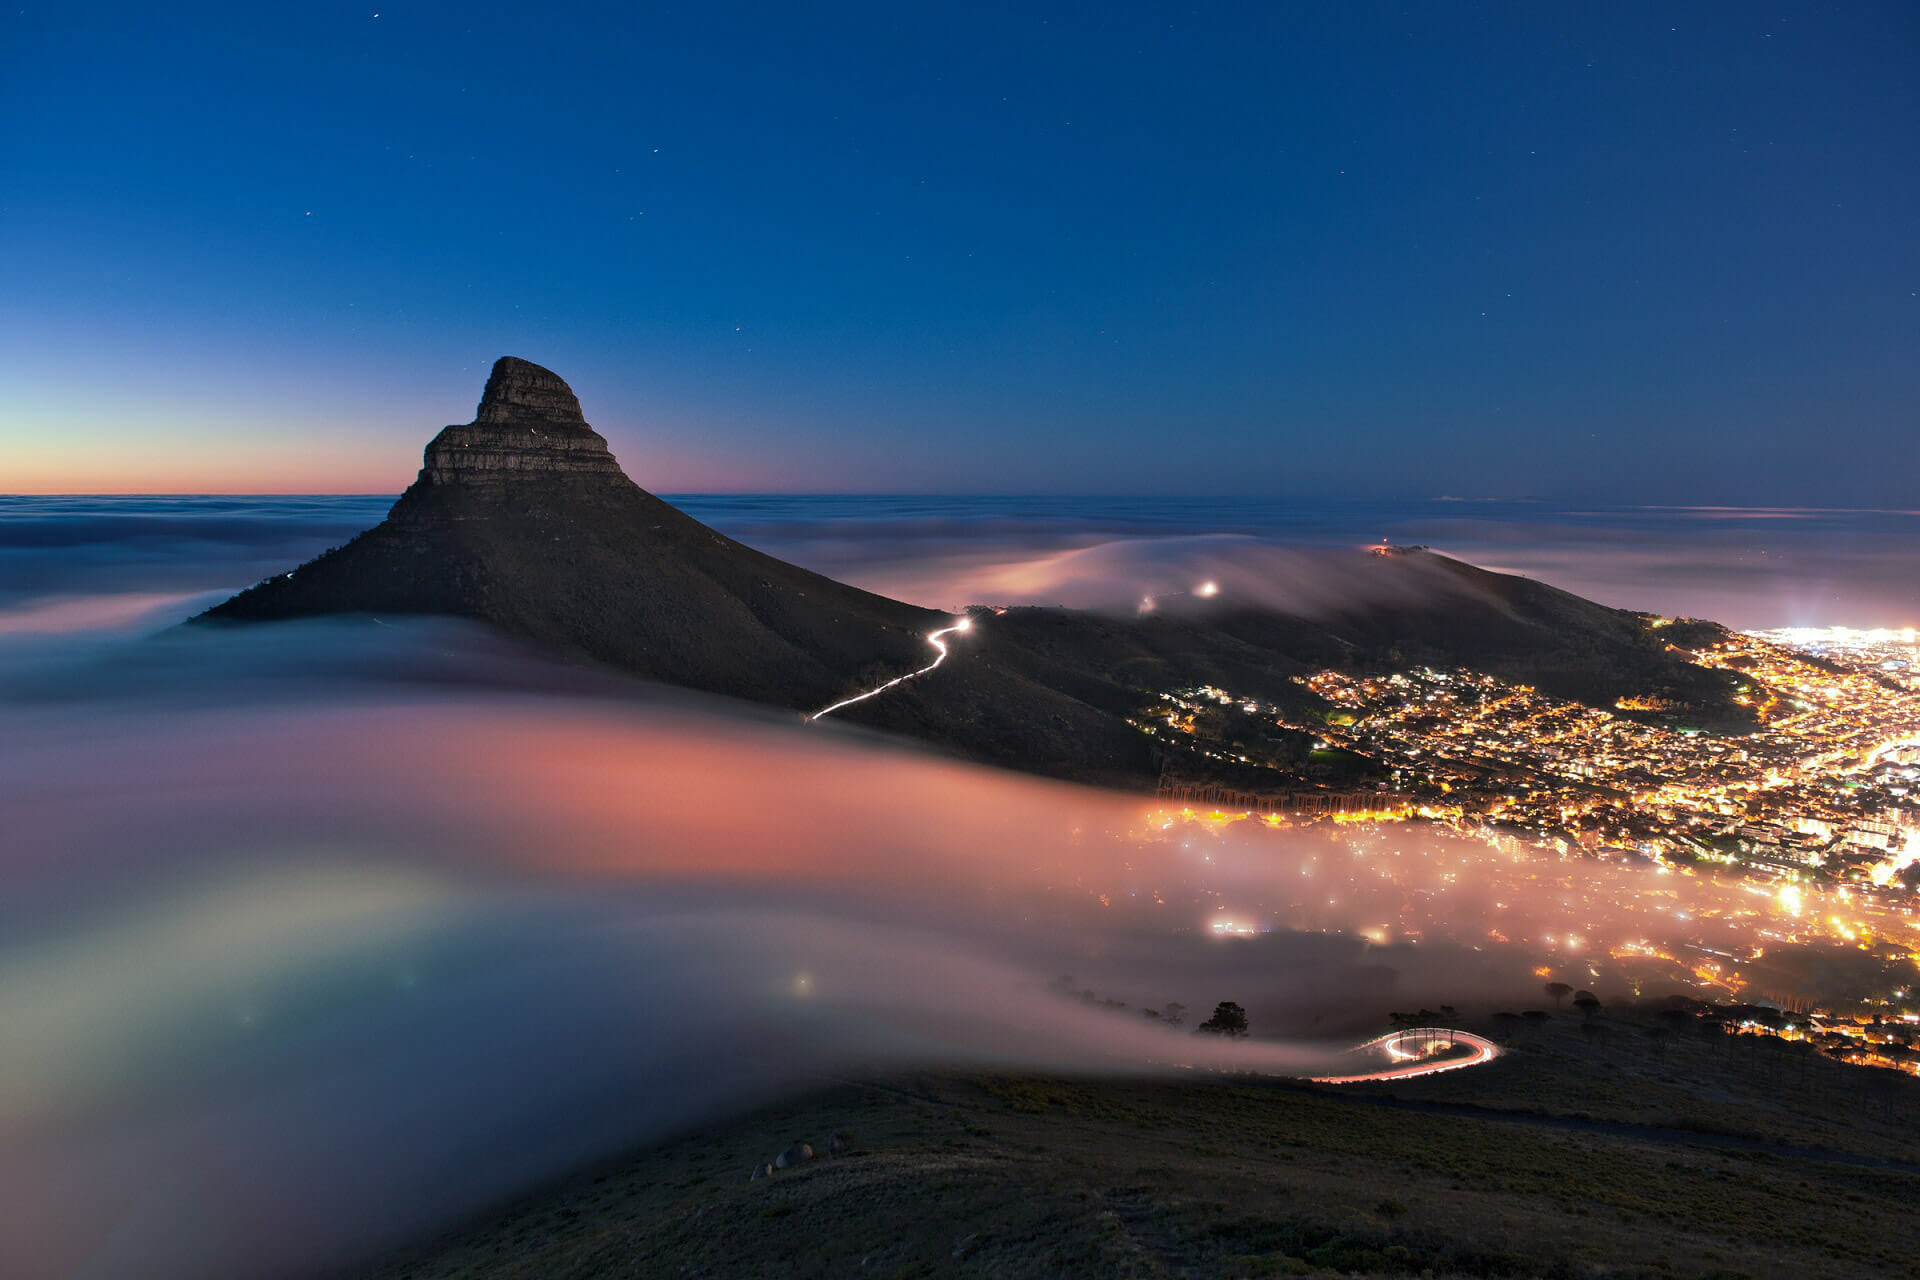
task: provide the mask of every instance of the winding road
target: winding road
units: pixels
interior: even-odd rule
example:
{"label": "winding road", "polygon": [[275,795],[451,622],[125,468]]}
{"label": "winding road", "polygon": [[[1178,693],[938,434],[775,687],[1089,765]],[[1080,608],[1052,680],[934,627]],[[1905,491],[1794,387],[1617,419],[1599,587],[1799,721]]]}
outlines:
{"label": "winding road", "polygon": [[[1427,1027],[1395,1032],[1358,1045],[1351,1051],[1357,1054],[1377,1050],[1382,1052],[1391,1064],[1378,1070],[1351,1074],[1308,1077],[1316,1083],[1339,1084],[1405,1079],[1484,1064],[1500,1056],[1501,1051],[1494,1042],[1470,1032],[1444,1028]],[[1465,1055],[1450,1054],[1439,1058],[1433,1056],[1463,1045],[1473,1051]]]}
{"label": "winding road", "polygon": [[972,618],[963,618],[955,624],[928,634],[926,640],[936,651],[937,655],[933,662],[922,668],[895,678],[857,695],[838,701],[807,716],[807,721],[812,722],[840,709],[872,698],[904,682],[931,672],[943,664],[949,655],[949,649],[943,637],[951,634],[969,632],[972,627]]}

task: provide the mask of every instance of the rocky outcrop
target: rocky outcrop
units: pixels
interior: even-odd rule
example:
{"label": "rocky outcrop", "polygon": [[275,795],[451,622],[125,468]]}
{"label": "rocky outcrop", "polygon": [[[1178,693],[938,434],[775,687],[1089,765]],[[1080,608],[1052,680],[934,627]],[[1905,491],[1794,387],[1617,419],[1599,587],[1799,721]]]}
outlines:
{"label": "rocky outcrop", "polygon": [[626,481],[604,438],[587,424],[572,389],[552,371],[516,357],[502,357],[494,365],[473,422],[445,427],[428,445],[417,483],[423,486],[464,485],[503,491],[519,477],[562,474],[594,476]]}

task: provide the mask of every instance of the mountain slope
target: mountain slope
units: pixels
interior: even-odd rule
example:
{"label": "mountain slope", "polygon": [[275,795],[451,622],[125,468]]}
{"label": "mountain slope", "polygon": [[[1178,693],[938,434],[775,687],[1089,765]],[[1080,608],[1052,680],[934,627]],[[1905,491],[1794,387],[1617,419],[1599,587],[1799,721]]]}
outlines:
{"label": "mountain slope", "polygon": [[626,477],[562,380],[541,367],[509,357],[496,363],[473,424],[446,427],[427,447],[423,469],[383,523],[292,573],[265,581],[201,615],[206,622],[258,621],[349,612],[450,614],[484,621],[545,646],[659,680],[806,710],[838,697],[862,669],[922,665],[928,652],[921,637],[945,616],[859,590],[770,557],[724,537],[642,490]]}
{"label": "mountain slope", "polygon": [[[645,677],[808,713],[925,665],[934,657],[926,638],[952,617],[857,589],[751,549],[703,525],[638,487],[624,473],[557,374],[509,356],[495,363],[473,423],[446,427],[427,445],[422,470],[382,523],[316,560],[241,593],[194,620],[204,626],[343,614],[447,614],[477,620],[556,652]],[[1082,780],[1137,785],[1155,775],[1154,748],[1126,719],[1159,690],[1206,683],[1281,703],[1311,699],[1291,678],[1322,666],[1381,669],[1412,663],[1474,667],[1605,706],[1621,694],[1658,691],[1677,703],[1725,701],[1721,676],[1692,666],[1653,639],[1643,620],[1527,580],[1488,573],[1430,553],[1376,556],[1342,552],[1336,571],[1354,584],[1351,606],[1312,617],[1220,599],[1134,619],[1052,608],[976,612],[974,633],[953,639],[955,657],[937,671],[835,713],[835,718],[906,735],[996,765]]]}

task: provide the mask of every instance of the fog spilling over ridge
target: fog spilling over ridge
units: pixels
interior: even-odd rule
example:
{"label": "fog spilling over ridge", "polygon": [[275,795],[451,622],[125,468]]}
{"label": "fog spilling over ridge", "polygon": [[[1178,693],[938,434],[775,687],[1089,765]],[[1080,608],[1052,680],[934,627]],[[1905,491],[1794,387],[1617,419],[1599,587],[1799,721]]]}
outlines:
{"label": "fog spilling over ridge", "polygon": [[[988,601],[1049,604],[1096,597],[1130,600],[1165,574],[1182,577],[1195,550],[1231,560],[1238,552],[1360,546],[1379,541],[1428,545],[1483,566],[1533,576],[1613,606],[1708,617],[1742,628],[1818,625],[1901,626],[1920,624],[1920,590],[1909,568],[1920,547],[1920,512],[1569,507],[1535,502],[1389,502],[741,495],[671,495],[673,504],[731,536],[830,576],[938,610]],[[343,542],[385,514],[392,497],[122,498],[0,497],[0,609],[75,596],[173,591],[222,595]]]}
{"label": "fog spilling over ridge", "polygon": [[[687,1127],[803,1080],[901,1063],[988,1063],[1121,1072],[1209,1065],[1296,1074],[1333,1072],[1388,1008],[1530,1000],[1541,963],[1589,965],[1602,992],[1622,990],[1614,947],[1677,947],[1659,921],[1742,910],[1739,890],[1592,864],[1538,878],[1524,857],[1402,828],[1393,834],[1273,830],[1257,822],[1199,823],[1143,798],[1020,778],[893,746],[860,732],[541,663],[469,627],[435,622],[291,624],[249,632],[147,634],[112,610],[73,603],[60,649],[35,632],[0,633],[0,802],[10,816],[0,936],[0,1185],[14,1207],[0,1243],[8,1274],[113,1273],[164,1255],[182,1277],[280,1273],[346,1261],[629,1142]],[[1138,1012],[1176,1000],[1198,1011],[1226,998],[1248,1008],[1258,1039],[1239,1045],[1177,1031]]]}
{"label": "fog spilling over ridge", "polygon": [[[1416,825],[1299,828],[996,771],[806,711],[703,696],[551,657],[472,621],[363,614],[223,630],[175,625],[259,574],[283,574],[378,518],[387,500],[8,500],[0,520],[0,638],[0,800],[9,822],[0,879],[0,1185],[16,1208],[0,1232],[0,1270],[12,1274],[284,1275],[345,1263],[628,1144],[680,1130],[821,1077],[916,1064],[980,1064],[1107,1072],[1225,1069],[1320,1077],[1379,1067],[1350,1052],[1395,1008],[1524,1008],[1550,972],[1614,998],[1712,984],[1711,949],[1733,947],[1770,913],[1822,918],[1837,908],[1819,888],[1781,904],[1729,883],[1490,846]],[[1460,590],[1417,557],[1358,557],[1355,546],[1425,528],[1434,513],[1210,510],[1153,503],[1025,507],[1014,501],[704,499],[689,508],[758,547],[921,605],[1067,603],[1125,617],[1226,599],[1323,619]],[[986,612],[935,670],[923,630],[902,629],[899,697],[974,678],[994,657],[996,615]],[[1759,990],[1845,988],[1862,956],[1839,948],[1773,947],[1749,977]],[[1190,1026],[1223,999],[1246,1007],[1253,1041],[1195,1037]],[[1525,550],[1515,513],[1480,523]],[[1178,1003],[1194,1012],[1184,1028],[1150,1015]],[[1905,526],[1890,514],[1872,535],[1893,547]],[[1641,547],[1676,535],[1634,524]]]}

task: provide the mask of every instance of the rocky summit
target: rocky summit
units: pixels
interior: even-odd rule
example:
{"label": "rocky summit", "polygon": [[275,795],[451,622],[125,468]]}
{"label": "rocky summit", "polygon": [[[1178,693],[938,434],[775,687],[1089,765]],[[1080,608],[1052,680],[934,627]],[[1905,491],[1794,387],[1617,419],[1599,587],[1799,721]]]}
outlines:
{"label": "rocky summit", "polygon": [[495,363],[473,422],[445,427],[427,446],[418,483],[428,486],[464,484],[505,492],[509,481],[524,475],[574,474],[625,478],[605,439],[588,425],[573,391],[559,376],[542,367],[514,357],[503,357]]}
{"label": "rocky summit", "polygon": [[[266,580],[198,617],[201,626],[337,615],[441,614],[478,620],[560,656],[640,676],[807,713],[928,665],[930,633],[953,625],[951,616],[860,590],[746,547],[661,501],[629,479],[558,374],[508,356],[495,363],[473,422],[443,428],[426,447],[422,470],[382,523],[306,565]],[[913,737],[977,760],[1042,774],[1139,787],[1173,764],[1135,724],[1163,691],[1206,684],[1284,705],[1311,699],[1297,679],[1317,669],[1383,670],[1418,665],[1473,668],[1597,705],[1656,689],[1665,700],[1719,714],[1731,709],[1726,673],[1706,672],[1650,634],[1644,619],[1523,579],[1485,572],[1418,548],[1395,556],[1330,552],[1354,587],[1351,606],[1309,617],[1230,598],[1196,600],[1190,609],[1126,618],[1054,608],[984,609],[938,670],[836,712],[834,718]]]}

